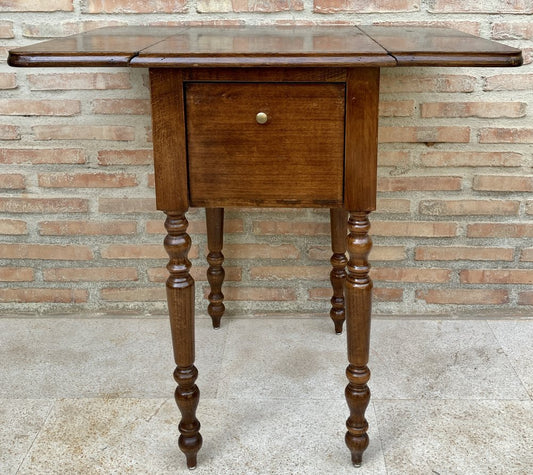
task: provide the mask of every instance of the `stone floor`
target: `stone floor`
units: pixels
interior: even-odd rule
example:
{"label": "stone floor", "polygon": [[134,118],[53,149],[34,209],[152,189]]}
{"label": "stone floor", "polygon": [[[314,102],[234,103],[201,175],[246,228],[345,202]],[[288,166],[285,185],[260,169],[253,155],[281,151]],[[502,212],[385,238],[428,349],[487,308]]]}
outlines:
{"label": "stone floor", "polygon": [[[197,319],[197,362],[201,400],[198,411],[204,442],[196,474],[533,474],[533,320],[460,320],[405,318],[376,318],[373,323],[370,366],[372,399],[367,414],[371,441],[361,469],[352,468],[343,438],[347,410],[344,400],[345,337],[335,335],[328,318],[289,316],[281,318],[225,319],[220,331],[213,331],[206,316]],[[189,473],[177,445],[178,412],[173,400],[172,359],[167,319],[152,317],[20,318],[0,317],[0,474],[166,474]]]}

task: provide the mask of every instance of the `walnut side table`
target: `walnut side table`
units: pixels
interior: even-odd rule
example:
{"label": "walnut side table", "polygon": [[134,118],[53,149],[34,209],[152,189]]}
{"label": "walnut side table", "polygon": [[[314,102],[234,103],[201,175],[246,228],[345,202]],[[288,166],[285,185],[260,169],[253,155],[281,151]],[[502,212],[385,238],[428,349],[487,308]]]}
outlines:
{"label": "walnut side table", "polygon": [[199,399],[194,362],[194,282],[189,272],[191,265],[187,255],[191,245],[185,214],[189,207],[205,207],[208,232],[208,280],[211,288],[208,311],[216,328],[224,311],[222,288],[224,276],[222,247],[224,207],[330,207],[332,240],[331,279],[333,290],[331,314],[337,334],[341,332],[345,317],[348,346],[347,386],[345,392],[350,412],[345,439],[354,465],[359,465],[368,443],[365,411],[370,399],[368,363],[372,288],[367,257],[371,248],[369,213],[376,208],[376,190],[379,75],[381,67],[414,66],[517,66],[523,63],[520,50],[453,30],[421,27],[244,27],[221,28],[203,27],[119,27],[105,28],[12,50],[7,61],[13,66],[38,67],[112,66],[143,67],[150,70],[157,208],[167,213],[165,247],[170,257],[166,287],[175,359],[176,401],[181,413],[179,448],[185,453],[188,467],[195,468],[201,443],[200,424],[195,415]]}

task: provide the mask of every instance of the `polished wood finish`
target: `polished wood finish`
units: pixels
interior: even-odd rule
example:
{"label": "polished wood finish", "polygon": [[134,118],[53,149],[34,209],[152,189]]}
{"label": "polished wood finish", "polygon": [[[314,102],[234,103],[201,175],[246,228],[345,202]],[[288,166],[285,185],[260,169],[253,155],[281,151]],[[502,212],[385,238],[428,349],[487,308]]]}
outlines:
{"label": "polished wood finish", "polygon": [[382,66],[393,65],[394,61],[383,48],[356,27],[350,26],[321,27],[297,26],[285,27],[245,25],[236,27],[193,29],[183,31],[141,51],[131,62],[132,66],[151,67],[263,67],[282,66],[286,67],[305,66]]}
{"label": "polished wood finish", "polygon": [[222,285],[225,277],[225,272],[222,266],[224,260],[224,256],[222,252],[223,242],[224,208],[206,208],[206,221],[207,229],[208,251],[207,259],[209,266],[207,272],[207,278],[210,285],[208,312],[212,320],[213,328],[220,328],[220,321],[225,309],[223,301]]}
{"label": "polished wood finish", "polygon": [[360,26],[361,30],[371,37],[394,57],[398,66],[518,66],[522,64],[522,57],[521,50],[455,30],[445,28],[423,27],[410,26],[406,27],[374,26]]}
{"label": "polished wood finish", "polygon": [[243,25],[218,27],[207,26],[201,27],[128,26],[103,28],[10,50],[8,63],[13,66],[126,66],[158,68],[285,67],[373,67],[406,66],[516,66],[522,63],[521,50],[446,28],[375,26],[269,26]]}
{"label": "polished wood finish", "polygon": [[376,68],[352,68],[347,71],[346,114],[346,138],[344,188],[344,207],[349,210],[371,211],[376,209],[377,169],[377,143],[378,121],[379,86],[380,69]]}
{"label": "polished wood finish", "polygon": [[189,188],[187,176],[187,161],[185,123],[185,114],[181,70],[150,69],[151,98],[152,110],[152,126],[156,199],[157,209],[164,211],[179,209],[189,209]]}
{"label": "polished wood finish", "polygon": [[368,424],[365,418],[365,411],[368,405],[370,397],[370,391],[367,385],[370,377],[370,372],[367,366],[369,354],[372,281],[369,276],[370,265],[367,258],[373,245],[368,233],[370,225],[366,212],[351,211],[348,220],[348,227],[349,233],[346,240],[346,245],[349,257],[345,282],[346,316],[346,328],[348,348],[348,358],[349,364],[346,370],[346,374],[349,382],[345,390],[345,394],[350,413],[346,423],[347,431],[345,438],[346,444],[351,453],[352,463],[358,467],[362,461],[362,455],[369,442],[367,432]]}
{"label": "polished wood finish", "polygon": [[[192,206],[265,206],[322,207],[341,206],[343,201],[344,123],[345,85],[338,83],[263,83],[192,82],[185,85],[190,202]],[[267,113],[268,121],[262,125],[256,122],[256,114],[260,112]]]}
{"label": "polished wood finish", "polygon": [[338,334],[342,333],[342,329],[345,319],[344,286],[346,275],[345,269],[347,264],[346,251],[346,237],[347,233],[346,216],[346,211],[342,208],[332,208],[330,211],[331,243],[333,254],[330,260],[332,267],[330,274],[330,279],[333,290],[333,295],[331,299],[331,305],[330,316],[334,323],[335,332]]}
{"label": "polished wood finish", "polygon": [[[185,453],[188,467],[193,468],[202,443],[196,411],[199,399],[194,362],[194,287],[188,254],[191,245],[185,214],[190,206],[207,207],[209,311],[216,329],[224,310],[222,287],[224,277],[222,248],[224,206],[330,207],[331,211],[332,259],[331,281],[333,290],[330,315],[339,334],[345,318],[348,353],[346,398],[350,412],[345,439],[355,465],[359,465],[368,443],[365,411],[370,399],[368,359],[369,349],[372,281],[369,276],[368,254],[371,248],[368,213],[376,208],[377,133],[380,66],[517,66],[523,61],[520,50],[449,29],[344,26],[314,27],[255,26],[205,27],[129,27],[107,28],[11,50],[8,61],[11,66],[119,66],[150,67],[157,208],[167,213],[165,247],[169,256],[167,294],[175,361],[176,401],[181,413],[179,448]],[[267,113],[267,121],[261,124],[256,121],[257,112]]]}
{"label": "polished wood finish", "polygon": [[187,465],[190,469],[195,467],[197,462],[197,454],[202,444],[202,438],[199,432],[200,424],[195,415],[199,400],[200,392],[195,383],[198,373],[194,365],[195,353],[194,310],[194,281],[189,272],[191,264],[187,256],[191,246],[191,240],[187,232],[188,223],[185,217],[185,210],[181,211],[166,211],[167,217],[165,224],[167,235],[163,244],[170,258],[167,268],[170,273],[166,283],[168,305],[172,338],[176,368],[174,372],[174,378],[177,384],[175,392],[175,399],[182,416],[179,428],[181,434],[179,438],[179,446],[186,456]]}

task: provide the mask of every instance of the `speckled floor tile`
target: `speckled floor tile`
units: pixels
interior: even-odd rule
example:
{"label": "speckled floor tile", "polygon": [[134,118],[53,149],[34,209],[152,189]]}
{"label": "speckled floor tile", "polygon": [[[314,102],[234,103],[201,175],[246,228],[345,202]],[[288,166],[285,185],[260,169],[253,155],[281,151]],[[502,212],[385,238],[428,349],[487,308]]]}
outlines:
{"label": "speckled floor tile", "polygon": [[533,398],[533,320],[520,320],[518,321],[489,321],[489,325],[512,365],[518,376],[524,385],[531,398]]}
{"label": "speckled floor tile", "polygon": [[405,400],[401,401],[374,401],[375,408],[388,475],[427,474],[509,475],[514,474],[527,475],[532,473],[533,461],[533,401],[512,401]]}
{"label": "speckled floor tile", "polygon": [[312,398],[328,399],[333,398],[344,398],[344,389],[346,385],[345,370],[347,363],[345,335],[335,335],[330,319],[249,319],[233,320],[229,322],[227,346],[225,350],[218,396],[223,397],[259,398],[272,397]]}
{"label": "speckled floor tile", "polygon": [[[219,400],[207,399],[200,402],[198,415],[203,425],[204,444],[199,454],[196,474],[320,474],[324,473],[353,474],[349,453],[344,444],[344,410],[340,401],[331,402],[307,400]],[[177,446],[178,435],[177,425],[179,417],[173,400],[121,399],[62,400],[58,402],[18,474],[81,473],[85,474],[120,473],[166,474],[191,473],[185,467],[185,460]],[[365,454],[363,467],[357,474],[386,474],[373,408],[368,407],[371,443]]]}
{"label": "speckled floor tile", "polygon": [[372,372],[371,387],[374,399],[398,398],[403,399],[529,399],[528,395],[486,321],[462,320],[423,321],[423,320],[376,320],[373,326],[372,335],[371,356],[369,366]]}
{"label": "speckled floor tile", "polygon": [[[80,397],[167,397],[173,394],[175,384],[172,375],[174,369],[169,324],[166,318],[130,319],[101,318],[89,319],[52,318],[48,319],[0,319],[0,359],[4,367],[0,374],[0,397],[18,398],[33,397],[45,398]],[[226,329],[213,330],[208,319],[198,319],[196,326],[197,340],[203,344],[197,345],[198,365],[203,394],[208,397],[215,394]]]}
{"label": "speckled floor tile", "polygon": [[16,473],[24,458],[42,427],[53,405],[53,401],[47,400],[19,399],[0,399],[0,473],[4,475],[10,475]]}

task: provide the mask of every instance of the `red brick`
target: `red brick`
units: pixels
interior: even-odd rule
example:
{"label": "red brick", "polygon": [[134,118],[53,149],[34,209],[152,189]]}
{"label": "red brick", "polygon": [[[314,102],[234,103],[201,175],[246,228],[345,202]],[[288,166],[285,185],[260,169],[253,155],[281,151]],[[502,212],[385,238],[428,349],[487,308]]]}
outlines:
{"label": "red brick", "polygon": [[518,215],[520,205],[520,201],[502,200],[468,200],[429,200],[421,201],[419,207],[420,213],[425,215],[442,216],[440,215],[457,216],[488,215]]}
{"label": "red brick", "polygon": [[415,222],[409,221],[374,221],[371,226],[370,233],[377,236],[399,236],[422,237],[452,237],[457,235],[457,224],[448,222],[425,222],[419,221]]}
{"label": "red brick", "polygon": [[[102,248],[101,253],[102,258],[109,259],[168,259],[168,255],[165,250],[162,244],[114,244]],[[193,245],[189,253],[189,258],[198,258],[198,246]]]}
{"label": "red brick", "polygon": [[0,11],[11,12],[42,12],[65,11],[73,11],[73,0],[3,0],[0,3]]}
{"label": "red brick", "polygon": [[43,164],[81,164],[85,163],[85,153],[83,149],[72,149],[68,148],[62,149],[8,149],[0,149],[0,163],[9,164],[32,164],[36,165]]}
{"label": "red brick", "polygon": [[131,89],[130,77],[128,73],[98,73],[68,73],[36,74],[29,74],[26,79],[31,90],[89,90],[94,89],[98,90],[121,89]]}
{"label": "red brick", "polygon": [[479,136],[479,143],[533,143],[533,128],[481,128]]}
{"label": "red brick", "polygon": [[429,7],[429,12],[450,13],[465,13],[470,14],[475,13],[490,13],[488,14],[505,13],[517,14],[520,13],[533,13],[533,7],[529,0],[486,0],[482,1],[476,0],[431,0]]}
{"label": "red brick", "polygon": [[[403,260],[406,256],[405,246],[374,246],[371,251],[369,259],[373,261],[390,261]],[[310,246],[308,253],[309,258],[315,260],[319,260],[328,262],[331,257],[332,253],[330,246]]]}
{"label": "red brick", "polygon": [[533,24],[530,22],[512,22],[508,21],[506,22],[496,22],[492,24],[492,38],[499,40],[513,40],[520,39],[533,40]]}
{"label": "red brick", "polygon": [[151,110],[150,105],[150,101],[146,99],[98,99],[93,101],[92,105],[93,113],[98,114],[122,114],[145,115],[149,114]]}
{"label": "red brick", "polygon": [[523,261],[529,262],[533,262],[533,248],[526,248],[521,251],[521,255],[520,260]]}
{"label": "red brick", "polygon": [[74,236],[85,235],[131,235],[136,234],[137,228],[137,223],[133,221],[119,221],[103,222],[81,221],[45,221],[39,223],[39,234],[42,235]]}
{"label": "red brick", "polygon": [[498,176],[486,175],[478,176],[480,175],[474,177],[473,186],[473,190],[486,191],[519,192],[529,192],[533,191],[533,176]]}
{"label": "red brick", "polygon": [[102,150],[98,152],[98,162],[100,166],[123,165],[131,165],[135,166],[144,165],[153,165],[153,153],[151,149],[142,150]]}
{"label": "red brick", "polygon": [[20,131],[19,127],[12,125],[4,124],[0,124],[0,140],[18,140],[21,138],[20,135]]}
{"label": "red brick", "polygon": [[68,36],[97,28],[101,28],[111,26],[126,26],[127,22],[103,20],[95,20],[81,21],[69,21],[58,23],[34,23],[36,24],[26,23],[22,23],[22,36],[32,38],[47,38]]}
{"label": "red brick", "polygon": [[[165,282],[169,275],[167,268],[152,268],[148,270],[148,277],[151,282]],[[225,273],[224,282],[237,281],[242,281],[242,271],[241,267],[230,266],[228,267],[224,266]],[[195,281],[207,281],[207,266],[196,266],[192,265],[190,272]]]}
{"label": "red brick", "polygon": [[454,143],[468,143],[470,140],[470,127],[436,126],[415,127],[413,126],[407,127],[384,126],[379,129],[379,136],[378,141],[381,143],[392,143],[396,142],[405,143],[412,143],[416,142],[433,143],[445,142]]}
{"label": "red brick", "polygon": [[138,280],[136,268],[94,267],[82,267],[80,268],[68,267],[66,268],[52,268],[43,270],[43,275],[44,281],[73,282],[106,281],[134,281]]}
{"label": "red brick", "polygon": [[137,185],[136,175],[120,173],[44,173],[38,175],[38,182],[40,187],[65,188],[85,188],[90,187],[99,188],[103,188],[129,187]]}
{"label": "red brick", "polygon": [[443,118],[458,118],[469,117],[492,118],[512,118],[523,117],[526,115],[527,103],[523,102],[436,102],[434,103],[424,103],[420,105],[421,117],[430,118],[434,117]]}
{"label": "red brick", "polygon": [[429,290],[416,290],[416,298],[423,300],[427,303],[432,304],[448,304],[471,305],[500,305],[510,302],[507,290],[466,289],[433,289]]}
{"label": "red brick", "polygon": [[0,281],[8,282],[33,281],[34,279],[34,273],[33,269],[24,267],[0,267]]}
{"label": "red brick", "polygon": [[400,12],[409,11],[416,11],[420,9],[420,0],[340,0],[314,0],[314,11],[317,13],[330,13],[343,12],[366,13]]}
{"label": "red brick", "polygon": [[409,117],[414,114],[415,104],[413,100],[404,100],[402,101],[380,101],[379,106],[379,115],[383,117]]}
{"label": "red brick", "polygon": [[533,201],[530,201],[526,202],[526,214],[531,215],[533,214]]}
{"label": "red brick", "polygon": [[5,189],[16,190],[25,189],[25,179],[24,175],[18,174],[0,174],[0,189]]}
{"label": "red brick", "polygon": [[449,261],[460,260],[483,261],[487,260],[504,261],[513,261],[514,248],[480,247],[443,246],[442,247],[422,246],[416,248],[415,257],[416,260],[428,260]]}
{"label": "red brick", "polygon": [[27,229],[26,222],[20,220],[4,219],[0,219],[0,235],[20,235],[27,234]]}
{"label": "red brick", "polygon": [[371,270],[371,277],[376,280],[381,281],[413,282],[417,283],[421,282],[436,283],[442,283],[450,281],[451,271],[447,269],[431,268],[379,268],[373,267]]}
{"label": "red brick", "polygon": [[98,140],[121,141],[133,141],[135,138],[135,128],[131,126],[91,125],[40,125],[31,127],[37,141],[38,140]]}
{"label": "red brick", "polygon": [[432,93],[447,92],[473,92],[476,84],[476,77],[473,76],[445,74],[430,76],[423,76],[415,74],[399,74],[395,71],[388,71],[384,68],[380,85],[380,89],[382,93],[412,92],[428,92]]}
{"label": "red brick", "polygon": [[408,151],[404,151],[394,150],[390,151],[380,150],[378,152],[378,166],[385,166],[404,167],[409,164],[410,159],[410,155]]}
{"label": "red brick", "polygon": [[531,90],[533,87],[533,74],[518,74],[501,74],[487,77],[484,82],[483,87],[483,91],[508,91]]}
{"label": "red brick", "polygon": [[28,243],[29,244],[10,244],[4,243],[0,245],[0,257],[7,259],[36,259],[59,260],[89,260],[93,258],[92,250],[87,246],[75,245],[55,245]]}
{"label": "red brick", "polygon": [[31,303],[85,303],[88,299],[88,291],[79,289],[65,289],[43,288],[35,288],[16,288],[0,289],[0,302]]}
{"label": "red brick", "polygon": [[250,270],[250,277],[254,280],[324,280],[329,279],[329,275],[331,270],[331,266],[316,266],[302,265],[298,266],[262,266],[252,267]]}
{"label": "red brick", "polygon": [[533,269],[473,269],[469,270],[464,270],[460,272],[460,281],[463,283],[490,284],[533,284]]}
{"label": "red brick", "polygon": [[[296,293],[294,289],[290,288],[273,288],[251,287],[237,287],[227,286],[222,289],[225,297],[224,301],[292,301],[296,300]],[[210,289],[206,288],[204,290],[204,296],[207,297]]]}
{"label": "red brick", "polygon": [[249,244],[232,244],[225,244],[223,252],[226,258],[237,259],[293,259],[299,257],[299,252],[297,248],[290,244],[280,244],[282,245],[253,243]]}
{"label": "red brick", "polygon": [[172,13],[177,13],[186,11],[187,4],[185,0],[152,0],[148,2],[141,0],[87,0],[86,5],[82,10],[85,13]]}
{"label": "red brick", "polygon": [[300,11],[304,9],[303,0],[274,0],[266,2],[260,2],[244,0],[235,0],[231,1],[227,0],[198,0],[197,5],[197,12],[202,13],[241,12],[256,12],[265,13],[285,11]]}
{"label": "red brick", "polygon": [[164,286],[159,286],[157,287],[142,287],[120,288],[105,288],[101,289],[100,294],[101,299],[105,301],[141,302],[150,301],[166,301],[166,291]]}
{"label": "red brick", "polygon": [[15,74],[13,73],[5,73],[0,72],[0,89],[13,89],[17,87],[16,78]]}
{"label": "red brick", "polygon": [[[376,302],[385,301],[401,302],[403,299],[403,289],[399,288],[390,288],[376,287],[374,286],[372,293],[372,300]],[[314,288],[309,290],[309,298],[312,300],[327,300],[331,299],[332,295],[332,291],[330,287],[323,288]]]}
{"label": "red brick", "polygon": [[533,291],[526,291],[522,292],[519,292],[518,297],[518,304],[521,305],[532,305],[533,307]]}
{"label": "red brick", "polygon": [[396,177],[392,178],[388,177],[378,177],[378,191],[386,192],[403,191],[422,191],[439,190],[454,191],[461,190],[462,184],[462,177],[446,176],[439,177],[429,176],[416,176],[414,177]]}
{"label": "red brick", "polygon": [[421,154],[419,159],[420,165],[427,167],[480,167],[487,166],[510,167],[516,167],[521,166],[522,160],[522,154],[514,152],[470,152],[452,151],[448,152],[442,151],[426,152]]}
{"label": "red brick", "polygon": [[288,221],[253,221],[253,230],[254,234],[273,235],[287,234],[298,235],[306,235],[310,236],[319,235],[330,235],[330,226],[329,222],[325,223]]}
{"label": "red brick", "polygon": [[35,100],[13,99],[2,99],[0,102],[0,115],[21,116],[72,116],[80,113],[81,109],[81,103],[77,100]]}
{"label": "red brick", "polygon": [[14,37],[13,26],[13,22],[11,21],[0,21],[0,38],[5,39],[15,38]]}
{"label": "red brick", "polygon": [[373,25],[382,26],[394,26],[404,28],[412,26],[418,26],[438,28],[451,28],[474,35],[479,36],[481,27],[479,22],[469,21],[459,21],[454,19],[449,21],[444,20],[432,21],[421,20],[419,21],[383,21],[373,22]]}
{"label": "red brick", "polygon": [[102,213],[124,214],[137,213],[150,213],[157,212],[155,198],[99,198],[99,212]]}
{"label": "red brick", "polygon": [[467,225],[467,237],[482,238],[488,237],[493,238],[516,238],[533,237],[533,224],[517,223],[476,223]]}
{"label": "red brick", "polygon": [[42,214],[53,213],[79,213],[88,211],[88,200],[79,198],[24,198],[15,197],[11,198],[0,198],[0,211],[10,213],[38,213]]}
{"label": "red brick", "polygon": [[404,214],[410,212],[411,202],[407,199],[398,199],[378,198],[376,212],[382,213],[395,214]]}

